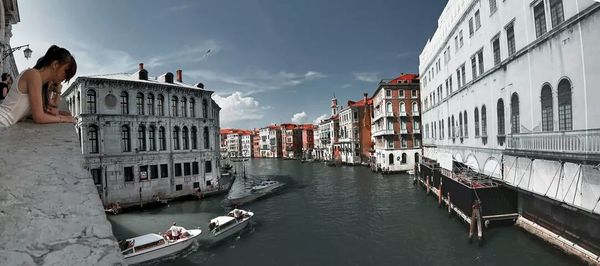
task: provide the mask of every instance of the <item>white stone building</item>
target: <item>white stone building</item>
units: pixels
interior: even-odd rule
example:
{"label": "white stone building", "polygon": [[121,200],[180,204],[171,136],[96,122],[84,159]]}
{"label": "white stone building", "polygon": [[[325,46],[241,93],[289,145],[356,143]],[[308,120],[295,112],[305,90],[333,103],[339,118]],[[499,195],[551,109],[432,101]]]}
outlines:
{"label": "white stone building", "polygon": [[86,162],[86,166],[91,172],[104,204],[119,202],[125,206],[152,201],[157,195],[162,198],[172,198],[192,194],[197,189],[207,192],[218,188],[220,175],[219,170],[220,159],[219,152],[219,117],[220,107],[211,99],[212,91],[205,90],[200,83],[193,87],[182,82],[182,72],[178,69],[176,81],[171,73],[167,73],[155,79],[148,77],[148,73],[140,63],[140,70],[133,74],[120,74],[78,77],[62,95],[77,120],[76,128],[79,134],[82,151]]}
{"label": "white stone building", "polygon": [[253,136],[250,131],[248,131],[241,134],[241,156],[247,158],[248,158],[252,157],[253,149],[252,144],[253,146],[252,138]]}
{"label": "white stone building", "polygon": [[[565,238],[580,237],[595,244],[587,247],[599,251],[600,232],[590,225],[599,223],[600,175],[597,165],[600,161],[600,110],[595,108],[595,100],[599,99],[600,69],[600,3],[589,0],[568,1],[562,0],[508,1],[484,0],[455,0],[448,2],[438,21],[438,28],[421,52],[419,70],[421,75],[424,104],[423,121],[425,136],[424,157],[434,160],[450,175],[455,162],[462,163],[473,170],[490,176],[498,181],[528,193],[519,193],[519,207],[522,217],[532,220],[544,219],[544,225]],[[557,203],[568,208],[556,208]],[[570,235],[561,230],[570,231]]]}
{"label": "white stone building", "polygon": [[[5,73],[10,73],[13,78],[17,77],[19,73],[13,56],[24,56],[20,51],[16,51],[12,54],[5,56],[5,54],[11,50],[11,45],[10,41],[12,36],[12,25],[17,24],[20,20],[20,15],[17,0],[0,0],[0,21],[3,21],[0,24],[0,56],[2,56],[2,60],[0,62],[0,68],[2,71],[0,74]],[[20,46],[24,44],[18,44],[15,46]]]}
{"label": "white stone building", "polygon": [[236,133],[230,133],[232,134],[227,134],[227,150],[229,158],[234,158],[241,157],[242,155],[241,144],[242,146],[241,138],[240,134]]}

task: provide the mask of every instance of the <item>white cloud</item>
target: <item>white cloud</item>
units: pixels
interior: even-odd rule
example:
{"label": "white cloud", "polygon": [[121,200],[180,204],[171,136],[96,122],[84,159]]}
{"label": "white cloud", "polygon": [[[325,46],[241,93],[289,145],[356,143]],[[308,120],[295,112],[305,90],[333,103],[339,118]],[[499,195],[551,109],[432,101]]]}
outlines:
{"label": "white cloud", "polygon": [[221,107],[220,115],[222,126],[223,127],[235,126],[231,123],[242,121],[253,120],[261,120],[265,115],[266,110],[272,108],[268,106],[263,106],[253,97],[247,96],[243,96],[241,92],[237,91],[229,95],[223,96],[217,94],[213,95],[213,98],[217,104]]}
{"label": "white cloud", "polygon": [[274,72],[270,72],[262,70],[258,70],[251,73],[231,75],[226,73],[212,71],[212,70],[197,69],[186,71],[184,74],[196,80],[218,82],[224,83],[229,86],[237,87],[236,90],[243,90],[246,95],[269,91],[277,90],[295,86],[311,81],[324,78],[327,76],[316,71],[308,71],[304,74],[300,74],[284,71]]}
{"label": "white cloud", "polygon": [[322,115],[316,118],[313,122],[313,124],[318,124],[323,120],[329,117],[329,115],[325,114]]}
{"label": "white cloud", "polygon": [[302,124],[305,120],[307,118],[307,114],[303,111],[304,112],[294,114],[291,120],[294,123],[298,124]]}
{"label": "white cloud", "polygon": [[354,72],[353,74],[355,78],[356,79],[360,81],[369,82],[375,82],[379,81],[379,77],[378,79],[379,73],[377,72]]}

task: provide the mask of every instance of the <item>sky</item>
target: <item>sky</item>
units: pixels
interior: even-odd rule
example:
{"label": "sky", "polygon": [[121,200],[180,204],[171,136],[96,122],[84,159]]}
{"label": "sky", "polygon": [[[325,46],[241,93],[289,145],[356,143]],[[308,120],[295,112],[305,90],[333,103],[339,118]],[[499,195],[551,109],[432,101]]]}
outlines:
{"label": "sky", "polygon": [[214,0],[192,1],[172,0],[168,1],[148,0],[23,0],[18,2],[21,22],[13,26],[11,47],[28,44],[33,51],[32,57],[26,61],[20,50],[14,54],[20,71],[33,66],[51,45],[55,44],[70,50],[78,62],[78,76],[136,72],[139,63],[143,62],[151,77],[182,69],[184,82],[190,84],[202,82],[208,90],[214,91],[213,98],[221,108],[221,128],[259,128],[274,123],[313,123],[330,114],[330,104],[334,94],[338,101],[338,105],[345,106],[348,100],[360,100],[365,92],[372,96],[379,80],[397,77],[402,73],[418,73],[418,55],[437,27],[437,20],[447,2],[443,0],[301,0]]}

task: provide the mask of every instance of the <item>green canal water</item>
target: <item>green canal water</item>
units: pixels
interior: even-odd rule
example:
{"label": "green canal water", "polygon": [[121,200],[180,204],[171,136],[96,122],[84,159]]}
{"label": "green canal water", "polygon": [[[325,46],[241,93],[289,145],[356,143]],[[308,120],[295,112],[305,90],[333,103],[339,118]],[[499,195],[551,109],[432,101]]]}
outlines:
{"label": "green canal water", "polygon": [[208,221],[229,210],[222,205],[223,196],[194,201],[176,202],[159,209],[128,213],[109,217],[115,236],[122,239],[152,232],[165,231],[173,221],[187,228],[199,227],[204,231],[198,242],[181,254],[151,263],[155,265],[505,265],[572,265],[578,262],[532,236],[513,226],[495,227],[485,230],[483,244],[467,242],[467,227],[454,216],[449,216],[444,209],[438,209],[436,200],[414,185],[408,175],[381,175],[370,172],[366,167],[328,167],[320,163],[303,163],[286,160],[255,159],[245,162],[248,179],[237,178],[230,193],[239,193],[262,180],[269,178],[283,182],[288,185],[278,193],[244,206],[255,213],[252,224],[240,234],[216,244],[208,241]]}

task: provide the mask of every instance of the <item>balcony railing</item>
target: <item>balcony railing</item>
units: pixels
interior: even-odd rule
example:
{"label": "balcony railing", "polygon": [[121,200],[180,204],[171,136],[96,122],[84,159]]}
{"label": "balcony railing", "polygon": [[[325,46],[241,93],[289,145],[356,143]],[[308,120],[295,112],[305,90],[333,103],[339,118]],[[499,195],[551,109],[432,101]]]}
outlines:
{"label": "balcony railing", "polygon": [[546,132],[522,134],[517,134],[507,135],[507,149],[513,150],[530,151],[551,152],[556,153],[589,154],[600,155],[600,129],[594,129],[592,130],[588,130],[561,132]]}
{"label": "balcony railing", "polygon": [[386,135],[394,135],[394,130],[392,129],[381,129],[383,130],[379,130],[375,131],[372,133],[373,137],[381,136]]}

